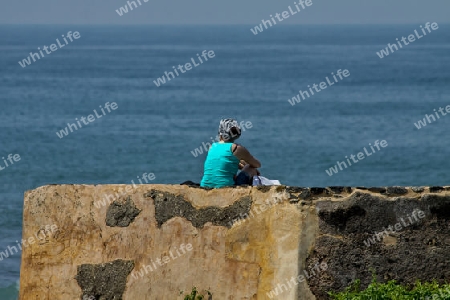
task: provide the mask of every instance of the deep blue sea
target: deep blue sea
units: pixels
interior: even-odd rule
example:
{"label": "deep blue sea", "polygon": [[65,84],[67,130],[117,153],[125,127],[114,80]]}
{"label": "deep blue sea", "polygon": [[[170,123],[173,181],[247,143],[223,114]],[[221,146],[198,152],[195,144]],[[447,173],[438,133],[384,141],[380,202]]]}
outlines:
{"label": "deep blue sea", "polygon": [[[19,153],[21,160],[0,171],[0,252],[21,239],[23,197],[24,191],[53,183],[99,184],[112,183],[128,183],[145,173],[154,173],[156,178],[152,183],[176,184],[187,180],[200,181],[205,154],[194,157],[191,152],[216,135],[220,118],[229,117],[253,123],[238,141],[262,162],[261,174],[287,185],[304,186],[326,186],[449,185],[450,116],[444,116],[419,130],[413,124],[435,110],[450,105],[450,25],[439,24],[439,29],[382,59],[375,53],[403,36],[411,35],[423,23],[397,26],[275,26],[255,36],[247,26],[0,26],[0,157]],[[0,300],[16,299],[21,255],[15,254],[0,262]],[[24,68],[17,64],[39,47],[48,46],[69,31],[78,31],[82,37]],[[287,101],[301,90],[324,81],[339,69],[347,69],[352,75],[292,107]],[[331,177],[324,171],[352,154],[356,154],[377,140],[387,140],[388,146]],[[214,50],[215,57],[159,87],[152,82],[175,66],[188,63],[204,50]],[[89,116],[107,102],[117,102],[118,108],[60,139],[56,134],[77,118]]]}

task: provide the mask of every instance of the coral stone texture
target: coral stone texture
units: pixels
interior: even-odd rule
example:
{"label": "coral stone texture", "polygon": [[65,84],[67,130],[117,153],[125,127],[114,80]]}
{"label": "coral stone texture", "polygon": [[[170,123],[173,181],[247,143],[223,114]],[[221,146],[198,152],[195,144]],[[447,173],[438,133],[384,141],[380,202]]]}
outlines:
{"label": "coral stone texture", "polygon": [[[294,299],[328,299],[327,292],[342,290],[355,279],[360,279],[364,288],[369,282],[374,271],[381,282],[393,279],[405,284],[412,283],[416,280],[444,282],[450,280],[450,187],[349,187],[307,188],[279,186],[275,187],[246,187],[215,189],[210,190],[182,185],[151,185],[127,186],[127,193],[117,193],[124,190],[125,185],[49,185],[25,193],[23,224],[23,240],[34,236],[49,224],[55,224],[58,229],[56,234],[23,248],[19,300],[33,299],[72,300],[87,299],[116,300],[182,300],[194,285],[199,291],[211,291],[213,300]],[[107,195],[121,194],[112,202],[104,200]]]}

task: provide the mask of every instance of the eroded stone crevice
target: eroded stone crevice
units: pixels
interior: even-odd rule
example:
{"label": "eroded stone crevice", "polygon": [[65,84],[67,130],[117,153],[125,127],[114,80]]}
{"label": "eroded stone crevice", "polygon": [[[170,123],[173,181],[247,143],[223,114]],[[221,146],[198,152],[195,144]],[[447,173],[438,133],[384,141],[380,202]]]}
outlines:
{"label": "eroded stone crevice", "polygon": [[359,217],[363,217],[366,215],[366,211],[361,207],[357,205],[353,205],[348,207],[341,207],[334,210],[329,211],[325,210],[319,210],[319,217],[325,222],[340,229],[345,229],[346,225],[350,218]]}
{"label": "eroded stone crevice", "polygon": [[199,209],[194,208],[190,202],[186,201],[184,197],[180,195],[176,195],[167,192],[155,190],[152,190],[143,196],[152,198],[154,200],[155,210],[155,216],[158,226],[161,227],[164,223],[172,218],[179,216],[188,220],[197,228],[202,228],[208,222],[218,226],[231,227],[234,219],[238,218],[242,218],[243,215],[248,215],[251,207],[252,201],[249,196],[243,197],[229,206],[224,208],[214,207],[210,207]]}
{"label": "eroded stone crevice", "polygon": [[79,299],[113,300],[121,300],[126,287],[127,278],[134,267],[134,261],[116,260],[115,261],[103,264],[84,264],[77,267],[77,274],[75,278],[82,290],[82,294]]}
{"label": "eroded stone crevice", "polygon": [[450,221],[450,201],[443,200],[449,198],[431,194],[427,194],[427,195],[422,196],[421,201],[428,203],[429,209],[431,214],[436,216],[438,220],[444,219],[442,220]]}

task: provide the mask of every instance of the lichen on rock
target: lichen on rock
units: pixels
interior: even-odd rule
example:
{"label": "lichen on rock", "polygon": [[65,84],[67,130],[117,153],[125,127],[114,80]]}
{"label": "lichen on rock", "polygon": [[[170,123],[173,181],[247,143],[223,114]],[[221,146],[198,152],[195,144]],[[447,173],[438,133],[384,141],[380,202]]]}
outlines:
{"label": "lichen on rock", "polygon": [[191,222],[196,228],[202,228],[208,221],[215,225],[230,227],[234,219],[249,213],[252,202],[250,197],[244,197],[238,200],[230,206],[224,208],[214,207],[210,207],[199,209],[194,208],[191,203],[185,200],[183,196],[177,195],[162,191],[152,190],[143,196],[154,198],[155,212],[155,216],[158,226],[160,227],[167,221],[177,216],[185,218]]}
{"label": "lichen on rock", "polygon": [[90,297],[94,299],[103,300],[122,300],[123,293],[124,293],[128,276],[135,266],[133,261],[116,260],[109,263],[93,265],[94,264],[84,264],[77,267],[77,274],[75,278],[82,290],[82,294],[80,299],[85,299]]}
{"label": "lichen on rock", "polygon": [[136,207],[134,203],[131,199],[131,197],[128,197],[125,203],[122,203],[115,201],[109,206],[107,211],[106,218],[106,225],[112,227],[128,227],[134,220],[139,214],[142,211]]}

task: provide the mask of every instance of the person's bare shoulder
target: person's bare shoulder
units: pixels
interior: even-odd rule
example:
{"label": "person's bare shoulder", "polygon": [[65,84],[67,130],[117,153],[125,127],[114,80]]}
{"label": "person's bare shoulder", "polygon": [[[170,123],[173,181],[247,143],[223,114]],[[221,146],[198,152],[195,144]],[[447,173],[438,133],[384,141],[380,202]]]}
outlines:
{"label": "person's bare shoulder", "polygon": [[243,146],[239,144],[236,144],[235,148],[233,148],[234,152],[233,151],[234,154],[238,159],[246,161],[246,162],[252,166],[252,167],[257,168],[261,167],[261,163],[255,158],[251,155],[249,151]]}

